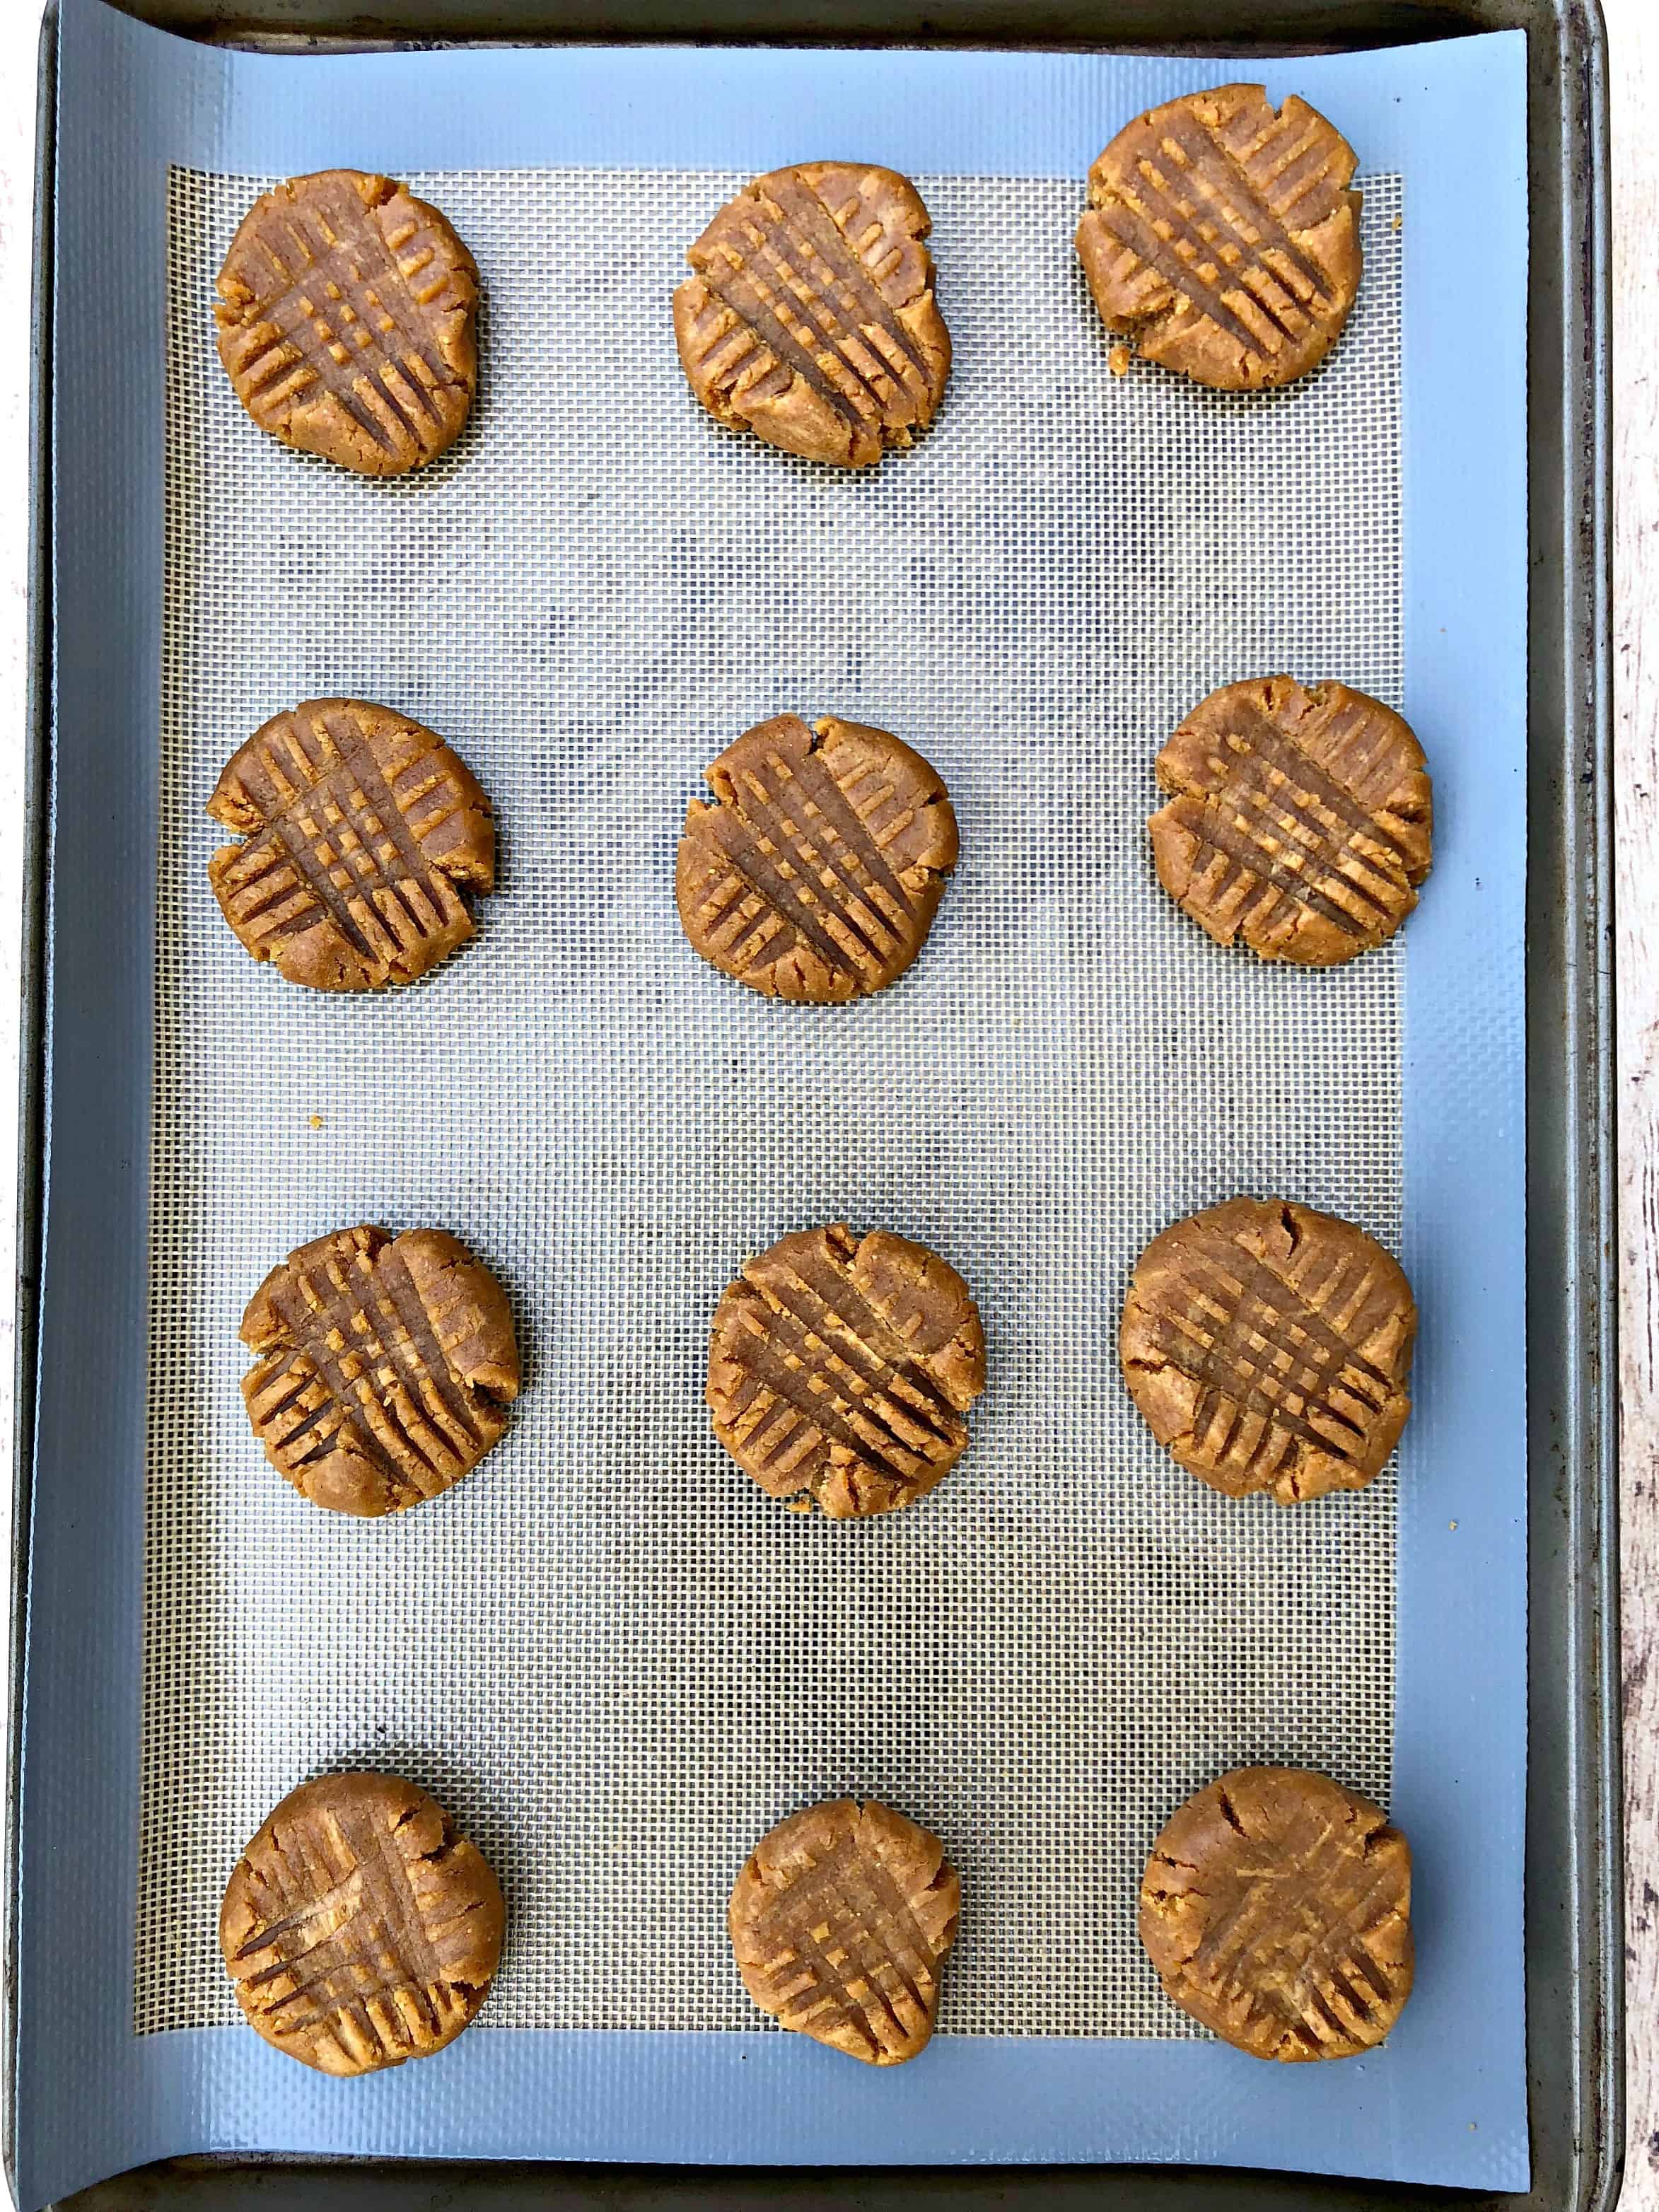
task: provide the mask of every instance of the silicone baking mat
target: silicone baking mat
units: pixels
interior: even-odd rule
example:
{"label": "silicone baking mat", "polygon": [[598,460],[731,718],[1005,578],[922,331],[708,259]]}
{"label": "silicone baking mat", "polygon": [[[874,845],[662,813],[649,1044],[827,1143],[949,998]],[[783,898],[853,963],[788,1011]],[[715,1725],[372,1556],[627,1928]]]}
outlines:
{"label": "silicone baking mat", "polygon": [[[1142,368],[1115,380],[1068,244],[1087,158],[1126,113],[1194,80],[1172,65],[1028,57],[574,54],[433,59],[308,64],[188,54],[198,95],[160,117],[159,312],[162,538],[138,597],[159,628],[143,1081],[149,1351],[125,1479],[143,1493],[131,1600],[143,1705],[119,1753],[138,1851],[109,1874],[126,1951],[101,2167],[157,2144],[730,2159],[1202,2156],[1509,2184],[1524,2169],[1518,2010],[1458,2032],[1471,2071],[1429,2039],[1483,1972],[1519,1989],[1520,1559],[1497,1578],[1479,1696],[1413,1674],[1423,1537],[1506,1527],[1522,1498],[1520,1324],[1503,1332],[1518,1232],[1519,1120],[1487,1130],[1475,1298],[1433,1212],[1437,1181],[1513,1090],[1520,1042],[1519,578],[1512,556],[1445,555],[1437,613],[1480,592],[1486,708],[1471,727],[1413,599],[1425,474],[1410,410],[1433,398],[1519,497],[1518,380],[1474,384],[1429,309],[1455,181],[1420,136],[1427,106],[1487,83],[1496,154],[1520,132],[1516,46],[1500,40],[1285,70],[1362,148],[1368,271],[1359,310],[1329,368],[1292,393],[1228,401]],[[1401,1480],[1292,1513],[1214,1498],[1159,1458],[1115,1379],[1115,1314],[1134,1252],[1170,1217],[1237,1189],[1283,1192],[1349,1213],[1404,1252],[1425,1322]],[[870,477],[814,471],[712,429],[684,390],[665,313],[682,248],[741,177],[847,128],[922,183],[957,364],[936,431]],[[228,1866],[270,1803],[306,1772],[369,1762],[431,1785],[503,1871],[512,1933],[485,2027],[410,2079],[319,2086],[235,2027],[212,1927]],[[1423,908],[1396,945],[1336,975],[1282,975],[1220,953],[1167,906],[1143,853],[1152,754],[1185,707],[1218,681],[1278,666],[1341,675],[1414,714],[1437,777],[1439,849]],[[477,942],[424,986],[381,1003],[328,1003],[253,969],[206,893],[202,800],[234,744],[276,706],[329,690],[387,699],[452,736],[497,804],[505,866]],[[1389,1802],[1418,1848],[1420,1991],[1384,2054],[1290,2080],[1188,2036],[1133,1942],[1134,1876],[1166,1811],[1220,1766],[1255,1758],[1322,1765]],[[842,1217],[925,1237],[968,1274],[986,1314],[992,1381],[963,1465],[922,1508],[869,1528],[837,1528],[769,1508],[714,1446],[699,1401],[708,1312],[740,1257],[792,1225]],[[404,485],[368,485],[275,448],[241,416],[211,354],[210,280],[238,214],[269,175],[343,158],[408,175],[457,222],[485,280],[483,398],[455,453]],[[501,1272],[517,1303],[530,1382],[507,1444],[438,1504],[368,1528],[317,1514],[262,1466],[238,1400],[240,1306],[270,1261],[301,1238],[356,1218],[453,1226]],[[882,1000],[826,1013],[766,1006],[702,969],[680,939],[671,894],[677,825],[704,762],[747,722],[787,706],[896,727],[941,768],[962,818],[964,857],[923,960]],[[720,1905],[747,1844],[791,1805],[844,1789],[881,1794],[945,1837],[968,1899],[937,2043],[921,2066],[872,2085],[751,2012],[725,1952]],[[1470,1697],[1508,1754],[1484,1794],[1490,1887],[1437,1893],[1437,1855],[1475,1778],[1448,1721]],[[182,67],[179,48],[82,6],[66,17],[65,84],[86,95],[99,66]],[[726,123],[687,127],[686,71]],[[46,1908],[25,1869],[25,1942]],[[1409,128],[1389,95],[1424,78]],[[501,135],[507,70],[526,112]],[[1457,1512],[1480,1435],[1480,1497]]]}
{"label": "silicone baking mat", "polygon": [[[457,451],[391,495],[255,434],[207,341],[214,275],[259,179],[178,173],[173,185],[143,1794],[136,2021],[145,2030],[236,2021],[215,1917],[228,1866],[292,1778],[369,1758],[427,1782],[512,1880],[513,1939],[487,2018],[518,2027],[752,2028],[722,1918],[746,1846],[803,1800],[871,1790],[949,1837],[969,1902],[940,2026],[973,2033],[1182,2034],[1135,1939],[1138,1872],[1167,1811],[1217,1770],[1307,1759],[1387,1800],[1391,1773],[1395,1482],[1295,1513],[1211,1494],[1164,1459],[1115,1376],[1112,1325],[1135,1254],[1173,1214],[1240,1190],[1307,1197],[1398,1243],[1401,945],[1331,975],[1224,957],[1159,890],[1146,849],[1157,739],[1239,666],[1333,670],[1400,703],[1398,179],[1369,183],[1363,299],[1335,363],[1298,405],[1198,398],[1161,374],[1103,383],[1104,343],[1071,246],[1074,182],[922,177],[957,363],[940,433],[872,478],[796,465],[710,429],[686,386],[663,310],[684,250],[742,176],[562,169],[416,177],[475,252],[487,300],[485,404]],[[204,865],[223,834],[201,811],[225,757],[280,702],[338,691],[393,702],[454,738],[496,805],[506,864],[477,944],[424,987],[374,1005],[301,992],[250,963],[222,923]],[[842,1218],[899,1228],[951,1256],[981,1303],[991,1373],[969,1458],[922,1511],[848,1527],[770,1509],[715,1443],[702,1401],[710,1312],[738,1261],[786,1229]],[[299,1241],[358,1218],[454,1227],[514,1290],[531,1377],[505,1447],[441,1504],[373,1528],[326,1517],[265,1471],[240,1401],[240,1310],[266,1267]],[[895,991],[846,1010],[778,1007],[713,975],[684,943],[672,894],[678,828],[702,765],[750,723],[790,707],[899,729],[947,778],[964,855],[926,955]]]}

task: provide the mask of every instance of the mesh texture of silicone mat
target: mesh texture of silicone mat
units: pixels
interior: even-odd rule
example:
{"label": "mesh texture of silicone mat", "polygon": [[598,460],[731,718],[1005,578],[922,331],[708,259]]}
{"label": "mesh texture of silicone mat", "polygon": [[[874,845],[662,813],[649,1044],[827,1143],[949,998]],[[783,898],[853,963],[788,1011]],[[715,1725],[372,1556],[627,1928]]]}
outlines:
{"label": "mesh texture of silicone mat", "polygon": [[[684,387],[668,318],[683,250],[740,177],[548,169],[410,177],[472,247],[484,279],[481,399],[458,447],[413,478],[374,484],[278,448],[245,418],[212,350],[212,277],[259,179],[174,172],[172,198],[143,1776],[134,2021],[142,2033],[237,2019],[214,1938],[219,1894],[241,1844],[289,1787],[324,1767],[386,1765],[433,1790],[497,1866],[508,1897],[507,1950],[483,2025],[758,2030],[725,1942],[723,1903],[746,1849],[783,1812],[824,1795],[872,1792],[938,1831],[963,1878],[964,1917],[940,2013],[945,2033],[1182,2036],[1134,1939],[1134,1889],[1147,1845],[1176,1802],[1222,1767],[1261,1759],[1319,1766],[1387,1802],[1392,1751],[1395,1479],[1291,1511],[1211,1494],[1158,1452],[1115,1373],[1116,1312],[1135,1254],[1172,1217],[1237,1192],[1291,1195],[1346,1214],[1397,1249],[1401,1186],[1400,945],[1328,975],[1275,971],[1212,945],[1158,890],[1145,839],[1156,750],[1187,708],[1220,682],[1285,669],[1401,700],[1399,182],[1364,179],[1366,275],[1352,325],[1327,368],[1284,393],[1223,398],[1144,367],[1116,378],[1071,247],[1079,182],[921,178],[956,365],[939,422],[915,452],[851,477],[797,463],[710,423]],[[453,742],[497,806],[502,872],[474,942],[425,982],[386,1000],[327,1000],[255,968],[220,918],[207,884],[205,797],[233,748],[276,708],[333,692],[404,708]],[[769,1504],[714,1444],[702,1401],[708,1317],[740,1259],[788,1229],[841,1218],[924,1238],[966,1274],[984,1314],[991,1375],[966,1456],[932,1498],[885,1522],[834,1526]],[[527,1384],[506,1443],[450,1494],[389,1522],[350,1523],[308,1506],[264,1464],[240,1407],[240,1311],[269,1265],[305,1239],[356,1220],[453,1229],[502,1277],[519,1312]],[[706,762],[750,723],[787,708],[892,728],[940,769],[959,813],[963,857],[921,959],[881,999],[823,1012],[767,1004],[702,966],[681,937],[672,888],[678,825]]]}

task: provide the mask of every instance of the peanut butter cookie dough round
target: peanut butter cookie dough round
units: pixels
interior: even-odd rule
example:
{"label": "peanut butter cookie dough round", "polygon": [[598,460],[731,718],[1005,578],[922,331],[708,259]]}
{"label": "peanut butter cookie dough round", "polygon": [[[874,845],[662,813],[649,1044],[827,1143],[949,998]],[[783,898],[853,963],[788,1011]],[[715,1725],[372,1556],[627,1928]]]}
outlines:
{"label": "peanut butter cookie dough round", "polygon": [[441,213],[386,177],[340,168],[291,179],[255,201],[236,232],[217,280],[218,351],[239,398],[254,422],[281,442],[373,477],[402,475],[438,457],[460,435],[476,392],[477,272],[471,257]]}
{"label": "peanut butter cookie dough round", "polygon": [[1095,302],[1108,329],[1132,336],[1143,356],[1216,390],[1239,391],[1285,384],[1314,368],[1336,342],[1353,306],[1363,265],[1358,229],[1360,195],[1349,189],[1356,164],[1353,150],[1326,118],[1294,96],[1276,112],[1261,85],[1234,84],[1187,94],[1135,118],[1093,162],[1075,242]]}
{"label": "peanut butter cookie dough round", "polygon": [[416,980],[475,933],[464,891],[489,892],[495,885],[495,821],[489,800],[464,763],[437,734],[392,709],[357,699],[312,699],[266,721],[230,758],[207,805],[209,816],[246,841],[219,848],[209,860],[209,878],[224,917],[246,950],[293,982],[330,992],[371,991]]}
{"label": "peanut butter cookie dough round", "polygon": [[1188,1471],[1231,1497],[1264,1491],[1285,1505],[1369,1484],[1385,1465],[1411,1407],[1407,1388],[1418,1313],[1405,1274],[1384,1249],[1352,1223],[1294,1204],[1238,1198],[1176,1222],[1152,1240],[1138,1260],[1122,1312],[1121,1365],[1134,1402],[1158,1439]]}
{"label": "peanut butter cookie dough round", "polygon": [[817,161],[779,170],[754,180],[721,210],[686,254],[693,273],[674,294],[673,320],[681,362],[696,397],[720,423],[748,428],[767,442],[805,459],[845,467],[867,467],[931,424],[941,402],[951,364],[951,340],[935,301],[927,212],[912,183],[885,167]]}
{"label": "peanut butter cookie dough round", "polygon": [[817,1505],[829,1518],[866,1517],[903,1508],[932,1490],[956,1463],[969,1442],[964,1415],[985,1387],[985,1344],[979,1315],[963,1278],[927,1247],[883,1231],[856,1237],[843,1224],[788,1235],[747,1263],[719,1301],[711,1336],[707,1397],[717,1438],[769,1496]]}
{"label": "peanut butter cookie dough round", "polygon": [[276,1806],[247,1846],[231,1876],[220,1912],[220,1946],[240,2008],[254,2030],[276,2050],[325,2074],[351,2076],[385,2069],[441,2050],[467,2027],[482,2007],[500,1960],[505,1917],[501,1890],[489,1865],[431,1797],[411,1783],[377,1772],[325,1776],[299,1786]]}
{"label": "peanut butter cookie dough round", "polygon": [[1251,1767],[1226,1773],[1182,1804],[1157,1838],[1139,1891],[1139,1939],[1170,2001],[1236,2048],[1267,2061],[1301,2062],[1353,2057],[1382,2043],[1395,2024],[1413,1986],[1410,1848],[1378,1806],[1321,1774],[1289,1768]]}
{"label": "peanut butter cookie dough round", "polygon": [[872,995],[893,983],[915,961],[927,939],[959,850],[956,818],[942,779],[923,757],[887,731],[826,717],[813,728],[788,714],[754,726],[728,746],[704,773],[715,803],[693,800],[687,813],[677,862],[676,896],[682,922],[692,947],[712,965],[764,995],[823,1005]]}
{"label": "peanut butter cookie dough round", "polygon": [[961,1887],[937,1837],[879,1803],[848,1799],[817,1805],[785,1819],[763,1838],[739,1875],[728,1905],[728,1929],[744,1987],[759,2007],[790,2028],[875,2066],[900,2064],[919,2054],[933,2033],[942,1969],[957,1936]]}
{"label": "peanut butter cookie dough round", "polygon": [[300,1248],[271,1271],[247,1305],[240,1334],[258,1358],[241,1384],[249,1419],[271,1465],[316,1505],[361,1517],[380,1517],[440,1495],[472,1470],[507,1431],[506,1405],[519,1395],[520,1373],[510,1306],[498,1280],[447,1231],[422,1228],[391,1238],[380,1228],[363,1226],[337,1231]]}
{"label": "peanut butter cookie dough round", "polygon": [[1312,967],[1340,966],[1389,940],[1414,908],[1432,857],[1432,789],[1422,747],[1405,720],[1378,701],[1340,682],[1304,686],[1284,675],[1224,685],[1199,703],[1159,752],[1157,780],[1172,798],[1148,823],[1158,878],[1184,912],[1224,946],[1243,941],[1261,958]]}

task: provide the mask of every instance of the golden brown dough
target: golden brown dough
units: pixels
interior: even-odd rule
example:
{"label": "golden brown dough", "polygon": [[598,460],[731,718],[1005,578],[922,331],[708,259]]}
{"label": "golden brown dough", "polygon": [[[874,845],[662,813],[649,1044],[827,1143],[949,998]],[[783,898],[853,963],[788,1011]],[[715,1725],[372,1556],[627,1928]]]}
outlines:
{"label": "golden brown dough", "polygon": [[676,290],[672,315],[681,361],[696,396],[719,422],[750,429],[769,443],[809,459],[848,467],[867,466],[931,423],[942,398],[951,359],[949,336],[934,300],[927,212],[911,183],[887,168],[821,161],[779,170],[755,180],[719,212],[686,255],[694,274]]}
{"label": "golden brown dough", "polygon": [[985,1355],[981,1319],[962,1277],[927,1248],[884,1231],[857,1237],[840,1224],[789,1235],[747,1263],[718,1304],[711,1339],[707,1397],[719,1441],[770,1497],[806,1497],[831,1518],[863,1517],[905,1507],[935,1486],[967,1447],[966,1412],[985,1387]]}
{"label": "golden brown dough", "polygon": [[460,434],[476,391],[477,273],[472,258],[441,213],[385,177],[343,168],[292,179],[257,200],[240,225],[218,277],[218,351],[239,398],[255,422],[282,442],[373,477],[401,475],[441,455]]}
{"label": "golden brown dough", "polygon": [[1219,944],[1243,941],[1263,958],[1320,967],[1343,963],[1388,940],[1414,907],[1431,860],[1432,792],[1422,749],[1407,723],[1381,702],[1339,682],[1304,688],[1287,676],[1231,684],[1201,701],[1164,747],[1156,763],[1159,785],[1175,796],[1148,823],[1157,872],[1169,894]]}
{"label": "golden brown dough", "polygon": [[302,2063],[335,2076],[382,2070],[442,2049],[467,2027],[481,2008],[499,1962],[505,1921],[501,1893],[492,1869],[429,1796],[409,1782],[376,1772],[326,1776],[298,1787],[273,1810],[241,1856],[226,1889],[220,1917],[220,1946],[244,2015],[265,2041]]}
{"label": "golden brown dough", "polygon": [[920,1826],[875,1802],[842,1800],[817,1805],[786,1819],[764,1837],[738,1875],[728,1908],[728,1929],[744,1986],[757,2005],[790,2027],[875,2066],[898,2064],[917,2055],[933,2034],[942,1968],[956,1937],[961,1887],[938,1839]]}
{"label": "golden brown dough", "polygon": [[1356,166],[1353,150],[1322,115],[1293,96],[1276,113],[1261,85],[1233,84],[1185,95],[1135,118],[1094,162],[1075,242],[1095,301],[1107,328],[1132,335],[1143,356],[1210,387],[1231,391],[1285,384],[1314,368],[1337,340],[1352,307],[1363,266],[1358,229],[1360,195],[1348,189]]}
{"label": "golden brown dough", "polygon": [[416,979],[473,934],[474,926],[459,887],[486,893],[495,884],[495,827],[489,804],[464,763],[435,733],[391,709],[356,699],[311,700],[269,720],[234,753],[220,778],[206,811],[247,842],[220,848],[209,861],[209,878],[224,916],[256,960],[270,960],[287,980],[314,988],[343,992],[374,989]]}
{"label": "golden brown dough", "polygon": [[1370,1483],[1392,1452],[1410,1408],[1407,1385],[1418,1318],[1409,1286],[1397,1262],[1355,1224],[1296,1204],[1238,1198],[1179,1221],[1154,1237],[1138,1260],[1123,1310],[1119,1352],[1130,1393],[1154,1434],[1183,1468],[1231,1497],[1264,1490],[1287,1504]]}
{"label": "golden brown dough", "polygon": [[1409,1847],[1377,1805],[1316,1772],[1257,1766],[1226,1773],[1181,1805],[1156,1839],[1139,1893],[1139,1937],[1169,1997],[1233,2046],[1264,2059],[1291,2062],[1347,2057],[1379,2045],[1395,2025],[1413,1984]]}
{"label": "golden brown dough", "polygon": [[240,1334],[259,1358],[241,1385],[250,1419],[271,1464],[314,1504],[365,1518],[397,1511],[443,1492],[473,1468],[507,1430],[506,1404],[519,1395],[520,1369],[510,1307],[495,1278],[446,1231],[416,1229],[391,1240],[377,1227],[343,1230],[299,1249],[269,1274],[246,1309]]}
{"label": "golden brown dough", "polygon": [[920,755],[887,732],[828,717],[811,730],[798,716],[782,715],[755,726],[726,748],[705,773],[715,803],[693,800],[688,811],[677,864],[677,899],[684,927],[694,948],[714,966],[765,995],[825,1004],[875,994],[894,981],[915,960],[926,939],[958,851],[956,819],[942,780]]}

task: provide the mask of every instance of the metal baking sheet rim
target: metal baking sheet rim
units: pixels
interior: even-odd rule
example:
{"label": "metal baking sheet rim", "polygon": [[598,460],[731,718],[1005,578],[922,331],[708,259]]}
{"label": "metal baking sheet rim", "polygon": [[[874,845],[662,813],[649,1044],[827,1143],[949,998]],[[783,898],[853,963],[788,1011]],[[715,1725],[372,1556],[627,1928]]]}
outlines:
{"label": "metal baking sheet rim", "polygon": [[[1619,1841],[1613,1224],[1606,48],[1597,0],[1469,0],[1458,10],[1467,29],[1526,27],[1532,161],[1529,434],[1528,1352],[1531,1364],[1531,1744],[1528,1820],[1528,2076],[1535,2179],[1529,2197],[1504,2202],[1575,2207],[1612,2205],[1622,2168],[1622,1887]],[[17,1782],[37,1349],[44,1104],[52,995],[43,919],[51,889],[46,787],[52,696],[50,248],[54,155],[57,13],[42,27],[35,280],[31,328],[32,610],[27,785],[15,1481],[5,1929],[4,2119],[9,2172],[16,2138]],[[1003,2202],[1026,2191],[1060,2203],[1200,2203],[1223,2191],[1318,2204],[1416,2201],[1429,2192],[1218,2169],[941,2170],[931,2178],[959,2202]],[[589,2168],[432,2167],[441,2188],[465,2171],[475,2195],[503,2204],[593,2203],[626,2173],[650,2187],[653,2200],[760,2204],[810,2188],[822,2201],[896,2203],[921,2177]],[[137,2203],[240,2204],[252,2188],[272,2202],[273,2166],[290,2173],[283,2197],[316,2204],[360,2203],[394,2176],[402,2202],[414,2175],[368,2160],[311,2166],[247,2159],[169,2162],[89,2190],[73,2200],[88,2209]],[[1265,40],[1273,23],[1252,9],[1231,33],[1216,8],[1170,3],[1160,45],[1190,23],[1234,46]],[[1364,0],[1336,0],[1326,9],[1336,44],[1358,45],[1397,25],[1378,21]],[[998,11],[1000,40],[1030,43],[1035,10],[1010,0]],[[995,33],[981,17],[961,10],[963,33],[990,44]],[[1091,43],[1113,45],[1110,0]],[[932,11],[934,34],[950,35],[951,8]],[[1485,2202],[1480,2192],[1434,2191],[1434,2197]],[[488,29],[489,0],[466,11]]]}

